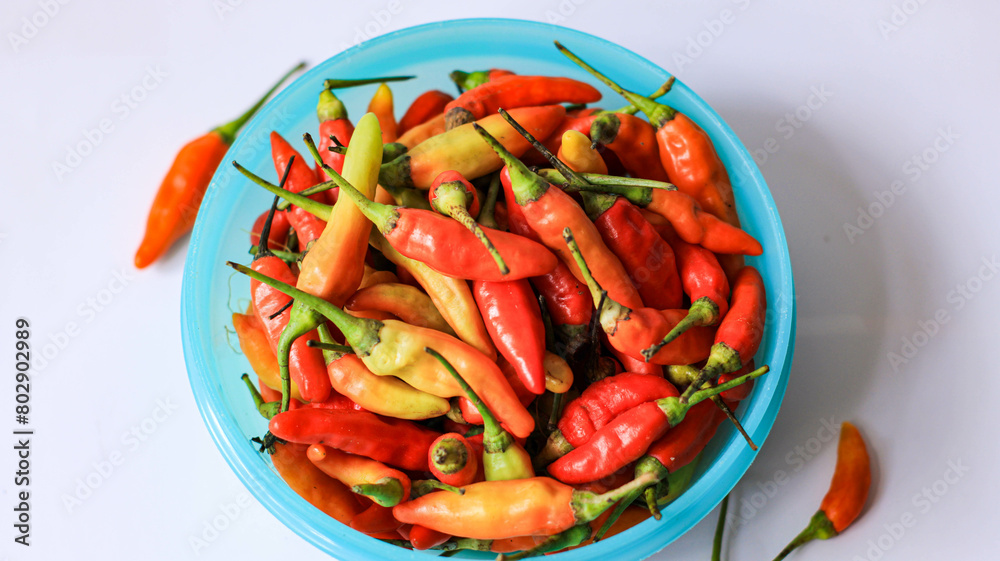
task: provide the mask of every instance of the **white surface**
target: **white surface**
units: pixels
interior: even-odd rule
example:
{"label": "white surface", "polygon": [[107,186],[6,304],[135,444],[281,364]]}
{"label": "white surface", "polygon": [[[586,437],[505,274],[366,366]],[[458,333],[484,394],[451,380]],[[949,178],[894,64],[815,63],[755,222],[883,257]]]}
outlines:
{"label": "white surface", "polygon": [[[5,175],[0,225],[2,263],[0,341],[12,356],[14,317],[31,319],[33,348],[39,353],[50,342],[64,346],[33,372],[32,397],[32,528],[30,549],[13,543],[13,441],[0,445],[0,549],[9,559],[124,558],[137,554],[147,559],[324,558],[250,498],[211,443],[189,389],[180,346],[178,311],[185,245],[148,270],[137,273],[131,264],[153,194],[178,147],[210,126],[233,116],[296,59],[324,60],[366,32],[379,34],[438,19],[501,15],[559,23],[617,42],[674,72],[719,111],[751,150],[772,149],[762,167],[786,224],[799,298],[798,348],[786,400],[772,435],[734,495],[731,511],[741,518],[726,536],[728,560],[769,559],[806,524],[825,492],[837,450],[823,422],[853,420],[868,438],[875,465],[873,496],[859,521],[835,540],[807,545],[795,559],[861,559],[981,558],[997,544],[996,531],[968,531],[997,518],[991,500],[1000,490],[994,474],[999,457],[988,396],[1000,390],[993,367],[1000,289],[995,270],[981,266],[998,255],[995,129],[1000,44],[994,29],[1000,10],[993,2],[948,3],[934,0],[859,2],[732,1],[684,2],[513,1],[482,6],[467,2],[345,3],[211,0],[182,2],[11,0],[0,5],[0,116],[0,167]],[[707,559],[715,520],[714,514],[654,559]],[[108,130],[73,170],[59,178],[52,167],[105,119]],[[896,370],[889,356],[938,314],[948,319]],[[858,208],[878,203],[896,180],[903,189],[860,234],[849,238],[844,224],[858,225]],[[0,430],[14,429],[12,373],[0,385]],[[84,492],[88,476],[94,489],[80,504],[67,508],[64,497]],[[925,152],[935,161],[923,170],[908,162]],[[790,129],[785,115],[798,109],[804,122]],[[21,18],[43,22],[33,35]],[[957,284],[977,291],[961,297]],[[129,107],[122,95],[142,97]]]}

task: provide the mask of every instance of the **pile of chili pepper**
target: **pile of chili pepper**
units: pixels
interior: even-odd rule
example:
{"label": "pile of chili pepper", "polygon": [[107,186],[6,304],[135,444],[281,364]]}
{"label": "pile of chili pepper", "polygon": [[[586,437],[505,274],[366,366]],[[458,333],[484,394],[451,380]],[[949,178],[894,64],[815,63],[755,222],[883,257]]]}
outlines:
{"label": "pile of chili pepper", "polygon": [[251,279],[251,304],[232,321],[258,382],[244,377],[257,410],[268,419],[268,432],[257,440],[288,484],[314,506],[359,532],[409,549],[490,550],[513,559],[591,543],[641,522],[682,493],[702,452],[719,428],[752,392],[752,381],[769,370],[752,366],[765,329],[765,279],[741,257],[761,254],[761,245],[740,227],[728,174],[704,130],[656,98],[668,95],[672,80],[649,98],[624,91],[629,106],[609,111],[584,106],[602,98],[593,85],[563,76],[523,76],[508,69],[454,71],[459,96],[432,89],[417,97],[398,120],[391,87],[381,80],[365,115],[353,121],[336,89],[371,82],[329,80],[317,90],[317,130],[294,139],[271,134],[275,174],[232,162],[248,180],[276,197],[252,226],[250,265],[228,264]]}

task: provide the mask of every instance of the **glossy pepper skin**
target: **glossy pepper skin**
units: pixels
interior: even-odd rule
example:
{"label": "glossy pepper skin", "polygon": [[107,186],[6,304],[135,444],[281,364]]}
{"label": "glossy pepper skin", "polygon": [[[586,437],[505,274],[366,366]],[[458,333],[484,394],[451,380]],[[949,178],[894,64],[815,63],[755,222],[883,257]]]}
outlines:
{"label": "glossy pepper skin", "polygon": [[478,462],[475,456],[475,451],[463,435],[454,432],[441,435],[433,442],[428,451],[428,461],[431,472],[440,482],[459,487],[470,484],[475,480],[478,470]]}
{"label": "glossy pepper skin", "polygon": [[402,135],[416,126],[424,123],[434,117],[443,113],[446,105],[455,98],[451,95],[439,90],[428,90],[419,96],[414,100],[398,123],[397,131],[399,135]]}
{"label": "glossy pepper skin", "polygon": [[814,539],[827,539],[843,532],[860,514],[867,500],[871,482],[870,458],[863,438],[857,428],[849,422],[843,422],[841,428],[836,467],[829,489],[821,504],[819,511],[814,515],[809,524],[773,561],[779,561],[784,558],[796,548]]}
{"label": "glossy pepper skin", "polygon": [[472,282],[472,292],[490,335],[498,351],[513,367],[525,388],[535,394],[542,394],[545,390],[545,329],[538,302],[527,279],[496,282],[476,280]]}
{"label": "glossy pepper skin", "polygon": [[328,302],[283,283],[268,278],[240,265],[231,262],[227,264],[252,278],[275,287],[334,322],[347,341],[372,372],[381,375],[397,376],[415,388],[440,397],[455,397],[465,393],[461,386],[438,360],[423,351],[429,347],[437,350],[454,366],[514,435],[524,438],[534,429],[534,420],[521,403],[492,359],[454,337],[429,329],[414,326],[393,320],[379,321],[355,318]]}
{"label": "glossy pepper skin", "polygon": [[454,335],[454,332],[428,295],[416,287],[406,284],[395,282],[383,282],[362,288],[345,303],[345,310],[373,310],[391,313],[403,321],[410,324],[433,329]]}
{"label": "glossy pepper skin", "polygon": [[613,113],[594,118],[588,132],[596,144],[600,144],[613,151],[631,176],[660,181],[669,181],[668,175],[664,170],[659,158],[656,131],[650,123],[633,115],[621,113]]}
{"label": "glossy pepper skin", "polygon": [[[371,372],[360,358],[354,354],[323,350],[323,354],[332,387],[341,394],[349,398],[371,412],[402,419],[417,420],[433,418],[444,414],[451,408],[447,400],[421,391],[392,376],[379,376]],[[319,329],[320,340],[325,343],[333,342],[327,327],[323,324]]]}
{"label": "glossy pepper skin", "polygon": [[[431,137],[413,147],[405,154],[394,160],[383,165],[380,172],[379,183],[388,189],[412,187],[426,190],[440,173],[447,170],[455,170],[467,178],[474,179],[496,170],[503,165],[500,159],[488,145],[484,144],[470,123]],[[512,109],[512,114],[534,134],[544,138],[560,123],[566,110],[560,105],[537,106]],[[490,115],[475,122],[498,139],[507,150],[516,155],[523,154],[531,145],[498,115]]]}
{"label": "glossy pepper skin", "polygon": [[285,75],[250,109],[232,122],[217,127],[181,148],[157,191],[149,213],[143,238],[135,256],[134,263],[138,269],[145,268],[159,258],[179,239],[192,229],[203,196],[215,172],[242,126],[263,106],[265,102],[288,77],[304,67],[305,63],[300,63]]}
{"label": "glossy pepper skin", "polygon": [[471,122],[496,113],[499,108],[510,109],[522,107],[552,105],[563,103],[588,103],[600,100],[601,94],[592,86],[584,82],[564,77],[527,76],[513,75],[500,80],[492,80],[466,91],[445,107],[446,122],[449,129]]}
{"label": "glossy pepper skin", "polygon": [[754,357],[762,340],[766,315],[766,296],[764,282],[758,271],[750,266],[746,266],[737,274],[733,284],[730,309],[718,327],[708,360],[697,378],[681,397],[683,401],[705,382],[716,379],[722,372],[732,372],[740,369]]}
{"label": "glossy pepper skin", "polygon": [[[619,258],[635,285],[645,305],[652,308],[663,309],[680,307],[682,300],[681,286],[673,251],[652,226],[642,216],[639,210],[628,201],[615,195],[583,192],[582,197],[587,214],[593,221],[606,245]],[[558,158],[574,172],[606,174],[607,169],[600,155],[591,147],[589,139],[582,133],[569,130],[564,136]]]}
{"label": "glossy pepper skin", "polygon": [[580,396],[567,404],[557,425],[564,438],[574,446],[581,446],[598,430],[606,425],[622,413],[643,403],[667,397],[680,395],[677,390],[667,379],[634,373],[625,372],[603,379],[588,386]]}
{"label": "glossy pepper skin", "polygon": [[270,420],[269,429],[273,435],[285,441],[303,444],[321,444],[354,454],[371,458],[403,469],[422,471],[427,471],[427,450],[439,434],[420,425],[404,420],[379,416],[372,413],[346,410],[312,409],[297,409],[280,413]]}
{"label": "glossy pepper skin", "polygon": [[[687,314],[682,310],[656,310],[649,308],[630,309],[607,296],[599,312],[601,326],[608,338],[609,343],[616,349],[635,358],[642,357],[642,350],[649,347],[648,341],[658,342]],[[661,349],[646,361],[658,364],[690,364],[708,358],[714,331],[708,328],[695,328],[688,331]],[[565,242],[571,254],[578,264],[596,302],[601,302],[601,294],[605,292],[593,277],[587,262],[582,255],[570,229],[566,228],[564,232]]]}
{"label": "glossy pepper skin", "polygon": [[[294,193],[298,193],[320,182],[314,170],[300,154],[277,132],[272,131],[270,137],[272,156],[277,174],[281,176],[289,169],[288,179],[285,188]],[[304,249],[308,249],[321,234],[326,226],[325,222],[300,207],[292,206],[286,212],[289,221],[296,232],[300,245]],[[322,201],[327,200],[325,194],[317,194],[312,196],[313,200]]]}
{"label": "glossy pepper skin", "polygon": [[[651,444],[655,442],[670,429],[679,425],[693,406],[747,380],[765,374],[768,369],[764,367],[756,371],[734,380],[725,385],[700,390],[692,396],[690,403],[682,403],[678,397],[669,397],[644,403],[623,412],[595,433],[581,446],[575,448],[548,466],[549,473],[557,479],[569,484],[583,483],[607,477],[644,455]],[[654,478],[656,474],[647,474]]]}
{"label": "glossy pepper skin", "polygon": [[[320,123],[319,128],[319,152],[324,163],[328,165],[339,173],[343,173],[345,155],[328,149],[337,145],[349,146],[352,137],[355,129],[342,102],[329,90],[325,90],[320,94],[317,109],[317,116]],[[326,202],[331,205],[336,203],[336,191],[332,189],[326,192]],[[317,170],[317,175],[321,176],[322,172],[321,168]]]}
{"label": "glossy pepper skin", "polygon": [[398,505],[393,509],[395,517],[405,523],[417,523],[448,534],[483,540],[496,540],[526,536],[551,536],[596,518],[617,500],[635,488],[649,484],[651,478],[636,480],[617,489],[601,495],[579,491],[548,477],[534,477],[525,479],[479,482],[464,487],[465,494],[435,492]]}
{"label": "glossy pepper skin", "polygon": [[351,520],[361,511],[353,493],[342,483],[328,476],[309,461],[306,455],[307,446],[302,444],[288,443],[289,444],[276,443],[274,452],[270,457],[275,468],[290,488],[308,502],[326,514],[344,524],[350,524]]}
{"label": "glossy pepper skin", "polygon": [[642,302],[636,289],[618,258],[606,247],[599,233],[585,212],[569,195],[554,187],[530,170],[486,131],[480,128],[480,133],[503,160],[506,165],[501,173],[501,177],[508,206],[518,205],[528,225],[543,244],[555,253],[570,269],[578,279],[583,280],[579,267],[569,254],[562,239],[562,228],[569,227],[580,231],[581,245],[611,296],[616,300],[634,307],[642,307]]}
{"label": "glossy pepper skin", "polygon": [[382,136],[383,144],[395,142],[397,138],[397,122],[394,113],[394,105],[393,96],[391,90],[386,83],[380,84],[368,106],[368,112],[375,114],[378,119]]}
{"label": "glossy pepper skin", "polygon": [[529,239],[506,232],[491,229],[486,235],[509,267],[507,274],[497,267],[490,254],[474,233],[459,222],[428,210],[382,205],[366,198],[332,171],[327,170],[340,187],[340,198],[350,198],[375,225],[393,248],[403,255],[424,263],[440,273],[457,278],[473,280],[514,280],[544,274],[555,266],[556,258],[541,245]]}
{"label": "glossy pepper skin", "polygon": [[310,461],[323,472],[348,486],[353,492],[367,496],[375,503],[385,507],[392,507],[409,498],[411,483],[410,479],[406,474],[367,457],[352,454],[318,444],[308,447],[307,456]]}

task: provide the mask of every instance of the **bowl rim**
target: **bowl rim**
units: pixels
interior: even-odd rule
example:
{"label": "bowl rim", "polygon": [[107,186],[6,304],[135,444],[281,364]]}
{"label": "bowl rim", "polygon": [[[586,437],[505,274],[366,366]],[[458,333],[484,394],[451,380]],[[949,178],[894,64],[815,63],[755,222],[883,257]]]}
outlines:
{"label": "bowl rim", "polygon": [[[192,323],[198,312],[198,275],[194,266],[200,259],[204,229],[200,214],[191,237],[184,270],[181,299],[181,318],[182,341],[189,379],[198,409],[213,440],[229,466],[254,497],[277,518],[294,532],[328,554],[352,558],[363,553],[366,558],[383,554],[394,559],[428,559],[427,555],[382,543],[352,530],[330,518],[325,523],[316,521],[317,510],[303,500],[272,471],[270,475],[283,484],[275,486],[269,476],[260,477],[257,471],[258,453],[250,447],[234,419],[219,414],[214,409],[214,388],[201,372],[211,370],[208,359],[199,344],[207,335],[200,324]],[[660,551],[708,515],[743,477],[757,455],[744,445],[736,452],[728,442],[714,462],[669,508],[681,523],[670,526],[649,519],[621,534],[583,548],[557,554],[555,558],[565,561],[595,559],[621,553],[620,547],[631,534],[630,551],[641,559]],[[678,79],[674,89],[683,88],[712,124],[700,122],[703,128],[715,128],[724,138],[711,137],[717,147],[721,139],[732,145],[749,175],[748,181],[758,185],[775,232],[776,248],[781,280],[785,280],[788,300],[776,335],[778,340],[772,371],[779,371],[766,382],[772,390],[766,401],[755,408],[761,414],[744,419],[746,427],[760,447],[764,445],[785,394],[795,344],[796,304],[787,239],[770,190],[745,146],[711,106]],[[348,58],[360,50],[448,26],[503,25],[523,26],[592,42],[619,55],[629,57],[659,75],[667,72],[644,57],[611,41],[577,30],[543,22],[504,18],[466,18],[432,22],[401,29],[364,41],[334,55],[310,69],[270,100],[229,149],[236,154],[257,122],[261,122],[271,109],[282,104],[291,95],[296,85],[315,78],[326,63]],[[216,172],[202,205],[210,206],[218,190],[215,184],[226,181]],[[716,480],[736,468],[740,475],[723,484]],[[688,515],[692,509],[701,510],[706,503],[712,505],[702,516]],[[634,538],[650,538],[636,543]]]}

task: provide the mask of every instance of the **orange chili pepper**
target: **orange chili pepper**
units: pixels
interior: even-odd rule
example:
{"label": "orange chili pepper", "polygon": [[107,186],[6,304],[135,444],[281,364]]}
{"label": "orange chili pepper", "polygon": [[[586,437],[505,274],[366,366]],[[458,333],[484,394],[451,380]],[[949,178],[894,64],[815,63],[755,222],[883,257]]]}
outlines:
{"label": "orange chili pepper", "polygon": [[409,477],[403,472],[366,457],[352,454],[318,444],[312,444],[307,451],[307,458],[323,472],[348,486],[354,492],[368,497],[377,504],[387,507],[392,507],[409,498],[411,482]]}
{"label": "orange chili pepper", "polygon": [[388,312],[398,317],[403,321],[410,324],[433,329],[454,335],[454,331],[441,314],[430,297],[418,288],[406,284],[391,282],[386,282],[363,288],[356,293],[345,303],[345,309],[349,311],[360,310],[372,310]]}
{"label": "orange chili pepper", "polygon": [[444,113],[440,113],[424,122],[409,129],[400,135],[396,142],[403,145],[409,150],[432,137],[446,132]]}
{"label": "orange chili pepper", "polygon": [[590,103],[601,99],[601,93],[590,84],[566,77],[529,76],[513,75],[500,80],[493,80],[466,91],[445,107],[446,124],[449,129],[463,125],[495,113],[499,108],[512,109],[522,107],[550,105],[562,103]]}
{"label": "orange chili pepper", "polygon": [[135,266],[141,269],[154,262],[181,237],[192,229],[203,196],[216,170],[242,126],[263,106],[266,101],[280,86],[291,75],[305,67],[305,63],[300,63],[282,77],[253,107],[236,119],[212,130],[181,148],[156,194],[147,222],[145,234],[135,257]]}
{"label": "orange chili pepper", "polygon": [[822,502],[819,511],[814,515],[807,528],[800,533],[773,561],[781,561],[792,551],[803,544],[815,539],[827,539],[840,534],[859,516],[867,499],[871,481],[870,460],[865,443],[858,429],[852,423],[844,422],[841,427],[836,468],[829,490]]}
{"label": "orange chili pepper", "polygon": [[442,114],[446,105],[454,99],[450,94],[437,90],[429,90],[417,97],[411,104],[404,115],[399,121],[397,127],[397,133],[401,136],[411,129],[430,120],[435,117]]}
{"label": "orange chili pepper", "polygon": [[660,181],[668,181],[668,175],[664,170],[657,153],[657,141],[656,132],[650,123],[633,115],[621,113],[611,113],[594,119],[588,132],[594,143],[604,146],[614,152],[630,176]]}
{"label": "orange chili pepper", "polygon": [[393,96],[391,90],[386,83],[382,83],[376,91],[368,107],[367,111],[375,114],[378,119],[382,135],[383,144],[395,142],[397,138],[397,122],[394,115],[394,107]]}
{"label": "orange chili pepper", "polygon": [[290,488],[311,504],[326,514],[347,525],[361,509],[353,493],[342,483],[330,477],[310,462],[306,455],[307,445],[290,443],[288,444],[276,443],[271,459],[275,468]]}
{"label": "orange chili pepper", "polygon": [[[277,390],[281,387],[281,379],[276,357],[270,347],[266,333],[259,321],[254,315],[249,315],[234,313],[231,318],[239,340],[240,348],[260,380],[266,387]],[[297,383],[292,382],[291,389],[291,395],[293,399],[302,400]]]}

